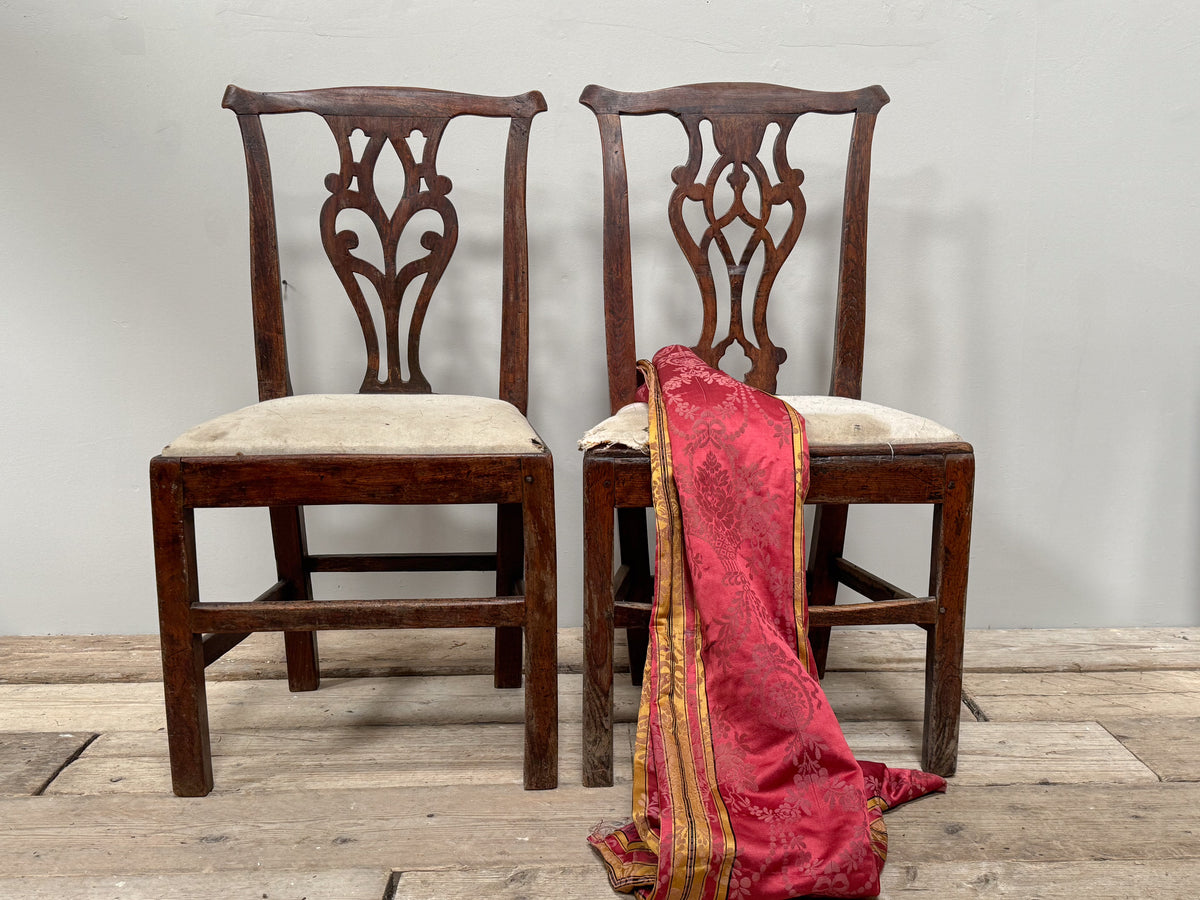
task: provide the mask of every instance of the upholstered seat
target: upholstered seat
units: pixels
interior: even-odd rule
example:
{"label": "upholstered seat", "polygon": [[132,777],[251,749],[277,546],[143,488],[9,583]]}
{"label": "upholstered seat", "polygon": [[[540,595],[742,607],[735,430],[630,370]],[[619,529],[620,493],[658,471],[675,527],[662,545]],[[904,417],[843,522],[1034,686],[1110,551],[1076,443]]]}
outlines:
{"label": "upholstered seat", "polygon": [[[960,437],[949,429],[931,420],[899,410],[855,399],[832,396],[779,396],[804,417],[809,444],[814,447],[882,444],[895,445],[927,444],[962,441]],[[648,408],[646,403],[631,403],[590,429],[578,443],[581,450],[606,447],[648,451]]]}
{"label": "upholstered seat", "polygon": [[526,453],[545,449],[531,425],[512,404],[493,398],[455,395],[341,394],[316,394],[284,397],[261,402],[215,418],[184,432],[161,452],[168,457],[327,454],[469,454]]}

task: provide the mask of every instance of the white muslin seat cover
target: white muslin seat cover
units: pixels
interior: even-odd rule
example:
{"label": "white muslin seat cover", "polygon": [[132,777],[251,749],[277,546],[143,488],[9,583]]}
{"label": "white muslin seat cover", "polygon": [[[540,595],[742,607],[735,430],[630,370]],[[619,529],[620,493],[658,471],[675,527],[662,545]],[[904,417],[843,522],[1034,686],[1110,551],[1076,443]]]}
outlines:
{"label": "white muslin seat cover", "polygon": [[[778,396],[805,418],[808,441],[813,446],[838,446],[884,444],[894,445],[956,442],[962,439],[951,430],[931,420],[899,410],[855,399],[832,396]],[[578,443],[581,450],[604,446],[649,452],[648,408],[646,403],[631,403],[589,430]]]}
{"label": "white muslin seat cover", "polygon": [[497,399],[471,396],[426,394],[311,394],[272,399],[214,418],[183,433],[161,451],[167,457],[371,454],[402,455],[430,454],[435,455],[529,453],[544,452],[545,446],[527,420],[512,404]]}

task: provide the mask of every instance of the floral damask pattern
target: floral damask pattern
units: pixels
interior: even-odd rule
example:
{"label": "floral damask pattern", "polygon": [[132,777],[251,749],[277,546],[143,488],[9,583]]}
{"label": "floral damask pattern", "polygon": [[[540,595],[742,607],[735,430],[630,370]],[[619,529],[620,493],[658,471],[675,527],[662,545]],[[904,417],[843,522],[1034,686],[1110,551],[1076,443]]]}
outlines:
{"label": "floral damask pattern", "polygon": [[657,528],[656,581],[650,651],[640,710],[634,781],[634,822],[590,838],[609,867],[614,888],[656,898],[784,900],[798,896],[865,897],[876,895],[887,846],[883,810],[946,785],[938,776],[855,761],[812,669],[806,641],[802,509],[808,464],[802,419],[775,397],[752,389],[703,363],[691,350],[679,346],[664,348],[645,369],[651,410],[651,448]]}

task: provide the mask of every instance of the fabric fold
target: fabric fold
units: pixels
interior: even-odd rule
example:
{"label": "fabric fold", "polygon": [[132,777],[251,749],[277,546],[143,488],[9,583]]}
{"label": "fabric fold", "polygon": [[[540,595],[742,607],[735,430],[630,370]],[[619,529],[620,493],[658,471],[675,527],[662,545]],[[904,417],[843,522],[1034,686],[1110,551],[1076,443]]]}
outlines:
{"label": "fabric fold", "polygon": [[658,900],[787,900],[798,896],[875,897],[887,849],[883,810],[946,786],[939,776],[855,760],[819,684],[807,639],[803,503],[808,487],[808,454],[803,418],[779,398],[753,389],[705,364],[687,348],[672,345],[640,365],[646,381],[656,530],[655,591],[634,761],[632,822],[599,830],[589,839],[604,861],[615,889]]}

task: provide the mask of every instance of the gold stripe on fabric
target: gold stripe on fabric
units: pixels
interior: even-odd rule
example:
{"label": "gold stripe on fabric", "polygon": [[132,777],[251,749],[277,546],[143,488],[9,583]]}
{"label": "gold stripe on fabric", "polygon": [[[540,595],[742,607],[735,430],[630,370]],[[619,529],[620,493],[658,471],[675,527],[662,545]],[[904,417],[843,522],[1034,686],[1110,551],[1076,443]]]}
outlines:
{"label": "gold stripe on fabric", "polygon": [[[660,792],[667,792],[672,820],[671,866],[666,896],[675,900],[700,900],[704,873],[712,844],[706,816],[695,816],[699,793],[694,760],[689,748],[690,725],[686,695],[686,673],[681,661],[686,658],[686,612],[684,604],[684,564],[681,513],[673,469],[670,437],[656,369],[649,365],[644,371],[649,394],[652,489],[658,521],[659,551],[669,550],[669,567],[660,567],[656,573],[655,618],[651,625],[656,641],[653,702],[657,704],[665,772],[658,772]],[[668,580],[662,581],[663,568],[669,572]],[[661,847],[656,847],[662,865]]]}
{"label": "gold stripe on fabric", "polygon": [[[665,546],[672,554],[668,566],[659,565],[656,560],[654,618],[651,623],[650,652],[640,700],[633,777],[633,818],[639,834],[656,856],[661,856],[660,832],[651,825],[648,817],[650,724],[652,703],[659,714],[660,734],[670,735],[673,716],[668,693],[662,689],[663,679],[671,676],[670,643],[660,638],[670,630],[670,613],[675,585],[681,584],[682,562],[682,543],[676,539],[661,540],[663,535],[677,535],[681,520],[670,462],[669,442],[665,433],[666,423],[656,371],[649,362],[642,360],[638,364],[649,390],[649,429],[652,491],[658,539],[655,555],[662,555]],[[674,754],[664,751],[668,770],[655,772],[660,793],[665,790],[672,797],[682,777]]]}
{"label": "gold stripe on fabric", "polygon": [[[656,371],[648,365],[643,369],[649,390],[652,484],[660,541],[659,553],[669,550],[669,580],[656,583],[654,634],[657,639],[654,681],[667,772],[659,772],[660,786],[670,798],[673,838],[666,896],[675,900],[727,900],[736,846],[729,815],[718,790],[706,696],[699,627],[685,587],[682,519],[671,454],[671,440]],[[719,862],[715,859],[714,830],[707,806],[711,803],[721,830],[722,848]],[[689,702],[687,668],[689,660],[696,668],[696,704]],[[649,692],[643,689],[643,710],[648,712]],[[705,789],[701,789],[700,764],[704,767]],[[695,748],[692,743],[693,732],[699,737]],[[639,715],[639,733],[644,718]]]}
{"label": "gold stripe on fabric", "polygon": [[[722,852],[719,866],[712,885],[715,889],[714,900],[724,900],[728,897],[736,851],[736,844],[729,813],[719,789],[715,763],[715,754],[711,738],[711,722],[709,716],[704,664],[702,654],[701,630],[697,621],[693,629],[695,636],[694,663],[696,668],[697,688],[697,714],[699,721],[700,733],[704,736],[701,742],[706,778],[712,803],[722,834]],[[713,854],[710,849],[708,859],[712,861]],[[700,816],[705,815],[701,807]],[[696,803],[700,805],[700,797]]]}
{"label": "gold stripe on fabric", "polygon": [[807,669],[810,664],[807,638],[808,616],[805,559],[805,546],[806,538],[803,506],[808,487],[808,464],[807,443],[804,420],[791,406],[785,403],[792,425],[792,438],[796,488],[793,518],[793,603],[795,619],[797,652],[802,665]]}

